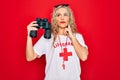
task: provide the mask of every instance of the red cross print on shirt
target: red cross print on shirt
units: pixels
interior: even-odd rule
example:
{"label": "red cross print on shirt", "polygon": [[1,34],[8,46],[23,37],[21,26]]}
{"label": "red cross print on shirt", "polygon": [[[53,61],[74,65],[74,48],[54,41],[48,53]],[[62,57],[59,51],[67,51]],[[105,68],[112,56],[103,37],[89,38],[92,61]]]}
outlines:
{"label": "red cross print on shirt", "polygon": [[72,56],[72,52],[67,52],[67,48],[62,49],[65,51],[63,52],[61,52],[59,56],[60,56],[61,58],[62,56],[64,61],[68,61],[68,56]]}

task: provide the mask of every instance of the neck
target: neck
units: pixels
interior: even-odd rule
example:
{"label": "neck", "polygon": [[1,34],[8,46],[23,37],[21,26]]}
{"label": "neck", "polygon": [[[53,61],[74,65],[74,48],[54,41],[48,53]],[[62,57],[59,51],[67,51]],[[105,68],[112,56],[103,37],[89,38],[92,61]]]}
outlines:
{"label": "neck", "polygon": [[58,36],[59,35],[65,35],[65,28],[59,28]]}

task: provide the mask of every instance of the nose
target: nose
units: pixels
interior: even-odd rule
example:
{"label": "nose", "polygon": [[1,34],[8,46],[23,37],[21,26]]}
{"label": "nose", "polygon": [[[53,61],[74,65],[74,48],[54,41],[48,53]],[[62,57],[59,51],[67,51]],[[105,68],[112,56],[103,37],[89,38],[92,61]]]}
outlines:
{"label": "nose", "polygon": [[64,20],[64,15],[61,15],[61,18],[59,19]]}

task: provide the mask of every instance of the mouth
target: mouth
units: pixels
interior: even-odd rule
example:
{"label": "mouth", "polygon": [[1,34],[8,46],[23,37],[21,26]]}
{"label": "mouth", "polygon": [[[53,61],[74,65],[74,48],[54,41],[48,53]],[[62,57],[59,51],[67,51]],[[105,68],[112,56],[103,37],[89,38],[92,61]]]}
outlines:
{"label": "mouth", "polygon": [[61,24],[66,23],[65,21],[62,21],[60,22]]}

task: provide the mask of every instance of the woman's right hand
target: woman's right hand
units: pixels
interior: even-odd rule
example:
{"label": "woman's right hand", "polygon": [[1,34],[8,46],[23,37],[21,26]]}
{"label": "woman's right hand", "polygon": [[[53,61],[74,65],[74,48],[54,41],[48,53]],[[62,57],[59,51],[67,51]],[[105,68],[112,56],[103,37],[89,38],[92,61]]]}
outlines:
{"label": "woman's right hand", "polygon": [[37,58],[37,54],[34,53],[33,44],[32,43],[32,39],[29,34],[30,34],[31,29],[32,30],[36,30],[38,29],[34,26],[38,26],[37,21],[32,21],[27,27],[28,36],[27,37],[26,50],[26,57],[27,61],[31,61]]}
{"label": "woman's right hand", "polygon": [[32,21],[27,27],[28,37],[29,35],[31,30],[39,30],[34,26],[38,26],[37,21]]}

